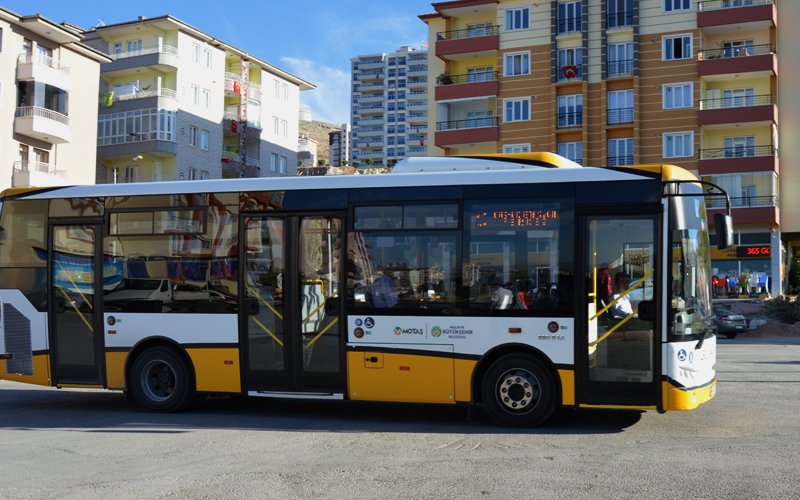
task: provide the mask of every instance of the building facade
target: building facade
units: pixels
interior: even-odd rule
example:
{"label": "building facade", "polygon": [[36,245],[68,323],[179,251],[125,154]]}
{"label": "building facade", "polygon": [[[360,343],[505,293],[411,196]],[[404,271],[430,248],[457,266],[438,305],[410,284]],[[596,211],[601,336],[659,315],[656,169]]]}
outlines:
{"label": "building facade", "polygon": [[[732,198],[736,248],[724,252],[713,251],[713,266],[719,284],[748,277],[751,291],[779,293],[781,289],[782,260],[781,225],[778,148],[779,135],[778,104],[778,13],[789,2],[773,0],[559,0],[529,2],[511,0],[460,0],[433,4],[436,13],[419,16],[429,27],[430,60],[428,89],[434,97],[429,103],[429,134],[434,154],[463,154],[535,151],[553,151],[585,165],[622,165],[636,163],[671,163],[680,165],[725,188]],[[725,205],[712,200],[712,213]],[[720,284],[717,294],[733,292]]]}
{"label": "building facade", "polygon": [[107,57],[80,43],[80,36],[67,27],[56,24],[38,15],[22,16],[0,8],[0,119],[6,132],[0,135],[0,189],[11,187],[93,184],[96,145],[97,101],[100,64],[109,61]]}
{"label": "building facade", "polygon": [[344,166],[349,165],[351,154],[351,130],[349,124],[345,123],[341,125],[341,129],[329,132],[329,162],[331,166]]}
{"label": "building facade", "polygon": [[296,175],[299,128],[299,92],[314,88],[311,84],[168,15],[96,27],[83,33],[85,43],[108,55],[113,61],[102,66],[97,140],[98,146],[97,181],[111,183],[216,178],[287,176]]}
{"label": "building facade", "polygon": [[376,166],[392,166],[402,158],[414,156],[427,156],[428,106],[428,51],[404,46],[395,52],[363,55],[352,58],[351,106],[352,142],[351,163],[357,167]]}

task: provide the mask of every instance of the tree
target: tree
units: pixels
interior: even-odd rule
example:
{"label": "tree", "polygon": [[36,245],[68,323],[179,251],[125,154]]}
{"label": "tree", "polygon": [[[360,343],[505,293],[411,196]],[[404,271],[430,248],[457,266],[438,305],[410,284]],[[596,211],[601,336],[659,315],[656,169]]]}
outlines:
{"label": "tree", "polygon": [[800,260],[797,256],[792,256],[790,262],[787,283],[787,293],[792,294],[796,294],[800,293]]}

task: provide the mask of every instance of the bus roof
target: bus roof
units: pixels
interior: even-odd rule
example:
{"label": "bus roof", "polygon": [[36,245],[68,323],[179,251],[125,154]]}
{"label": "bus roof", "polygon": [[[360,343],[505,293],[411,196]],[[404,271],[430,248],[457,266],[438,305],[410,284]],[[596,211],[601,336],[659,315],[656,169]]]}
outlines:
{"label": "bus roof", "polygon": [[311,176],[252,178],[106,184],[37,188],[11,188],[0,193],[0,198],[48,199],[201,193],[209,192],[282,191],[328,189],[368,189],[463,185],[503,185],[527,183],[602,182],[686,178],[690,180],[697,179],[689,171],[670,165],[646,165],[615,168],[581,167],[570,160],[560,161],[557,154],[536,154],[476,156],[472,157],[445,157],[432,162],[430,158],[422,158],[428,164],[442,166],[422,172],[417,171],[367,175]]}

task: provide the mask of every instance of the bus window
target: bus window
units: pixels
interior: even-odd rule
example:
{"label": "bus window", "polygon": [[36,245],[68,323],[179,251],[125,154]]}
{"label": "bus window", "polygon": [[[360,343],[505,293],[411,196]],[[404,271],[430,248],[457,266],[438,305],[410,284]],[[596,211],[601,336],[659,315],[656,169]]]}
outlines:
{"label": "bus window", "polygon": [[3,288],[19,289],[38,310],[45,311],[47,307],[47,241],[46,237],[48,200],[36,201],[6,200],[2,206],[3,210],[0,225],[3,229],[3,238],[0,242],[0,282]]}
{"label": "bus window", "polygon": [[446,205],[423,205],[360,207],[355,208],[355,231],[348,235],[349,247],[348,288],[351,304],[359,309],[440,309],[453,307],[456,302],[458,232],[458,208],[456,204]]}
{"label": "bus window", "polygon": [[561,230],[564,220],[572,220],[572,211],[565,208],[565,203],[555,201],[475,202],[467,207],[469,230],[468,244],[469,253],[464,263],[465,286],[469,287],[470,307],[476,310],[507,311],[527,311],[532,314],[539,312],[551,313],[564,307],[569,307],[565,301],[569,300],[563,288],[572,284],[562,280],[562,276],[571,274],[572,258],[571,237],[564,240]]}

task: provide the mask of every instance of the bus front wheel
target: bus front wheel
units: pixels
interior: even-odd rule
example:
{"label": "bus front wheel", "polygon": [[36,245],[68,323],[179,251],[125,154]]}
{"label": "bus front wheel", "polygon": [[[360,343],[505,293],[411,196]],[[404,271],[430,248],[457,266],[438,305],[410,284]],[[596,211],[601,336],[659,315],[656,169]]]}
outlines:
{"label": "bus front wheel", "polygon": [[482,380],[482,399],[489,415],[494,421],[502,425],[531,427],[539,425],[549,418],[555,410],[557,389],[551,373],[542,363],[528,356],[522,355],[507,355],[492,363]]}
{"label": "bus front wheel", "polygon": [[140,406],[151,411],[166,412],[175,412],[186,408],[192,400],[193,392],[189,367],[185,359],[171,348],[158,346],[148,349],[139,355],[134,361],[131,371],[130,387],[133,397]]}

